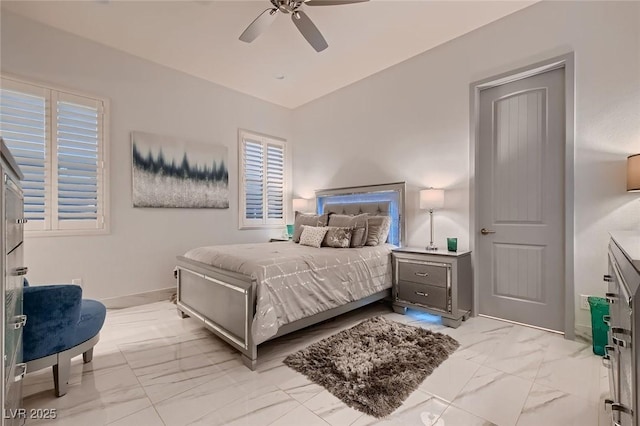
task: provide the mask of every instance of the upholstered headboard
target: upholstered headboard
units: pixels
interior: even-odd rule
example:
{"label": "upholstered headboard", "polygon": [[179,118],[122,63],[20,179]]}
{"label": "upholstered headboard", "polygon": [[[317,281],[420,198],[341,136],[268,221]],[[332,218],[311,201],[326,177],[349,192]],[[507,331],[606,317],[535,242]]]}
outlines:
{"label": "upholstered headboard", "polygon": [[374,215],[387,215],[391,217],[391,229],[388,238],[388,242],[401,247],[405,239],[404,207],[405,199],[405,182],[399,183],[354,187],[331,189],[316,191],[317,213],[355,214],[368,213]]}
{"label": "upholstered headboard", "polygon": [[352,215],[356,215],[366,213],[373,215],[390,215],[391,202],[374,202],[366,203],[368,202],[358,203],[337,203],[325,202],[323,213],[330,213]]}

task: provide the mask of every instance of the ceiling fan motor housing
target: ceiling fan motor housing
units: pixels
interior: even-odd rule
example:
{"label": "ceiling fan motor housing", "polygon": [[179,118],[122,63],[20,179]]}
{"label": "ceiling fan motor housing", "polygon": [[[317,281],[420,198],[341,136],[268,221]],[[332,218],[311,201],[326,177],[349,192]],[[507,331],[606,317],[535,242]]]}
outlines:
{"label": "ceiling fan motor housing", "polygon": [[271,0],[272,4],[281,12],[287,14],[295,12],[305,1],[299,0]]}

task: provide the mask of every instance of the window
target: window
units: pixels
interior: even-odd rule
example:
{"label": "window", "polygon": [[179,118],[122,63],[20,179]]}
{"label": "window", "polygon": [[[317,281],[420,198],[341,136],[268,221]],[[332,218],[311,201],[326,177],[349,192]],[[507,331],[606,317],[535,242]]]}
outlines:
{"label": "window", "polygon": [[286,222],[286,212],[288,203],[287,158],[285,141],[241,130],[239,134],[240,182],[239,188],[240,212],[240,228],[248,228],[278,226],[284,226]]}
{"label": "window", "polygon": [[85,233],[104,233],[107,228],[105,220],[107,194],[105,130],[106,126],[106,101],[3,77],[0,88],[0,133],[16,160],[24,176],[22,183],[25,200],[26,231],[32,234],[49,235],[71,235]]}

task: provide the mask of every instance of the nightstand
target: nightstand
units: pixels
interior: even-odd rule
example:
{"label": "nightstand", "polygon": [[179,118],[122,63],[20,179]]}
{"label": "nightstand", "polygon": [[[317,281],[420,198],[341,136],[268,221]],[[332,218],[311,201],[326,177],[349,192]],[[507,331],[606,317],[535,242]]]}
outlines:
{"label": "nightstand", "polygon": [[394,312],[404,314],[407,308],[413,308],[441,316],[444,325],[456,328],[469,317],[472,303],[472,286],[473,282],[470,251],[453,252],[443,251],[428,251],[423,248],[406,247],[393,250],[393,292],[392,296]]}

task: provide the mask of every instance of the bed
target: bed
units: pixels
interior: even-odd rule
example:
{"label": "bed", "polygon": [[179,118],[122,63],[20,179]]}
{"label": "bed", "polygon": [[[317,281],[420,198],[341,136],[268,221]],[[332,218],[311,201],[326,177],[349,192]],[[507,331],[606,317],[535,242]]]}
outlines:
{"label": "bed", "polygon": [[244,364],[253,370],[257,363],[257,346],[264,342],[334,317],[390,296],[392,274],[391,250],[404,242],[404,183],[316,191],[317,213],[387,215],[391,217],[391,230],[386,244],[356,248],[317,248],[304,246],[291,242],[279,242],[201,247],[191,250],[177,258],[177,310],[182,317],[190,316],[203,322],[208,329],[241,352]]}

